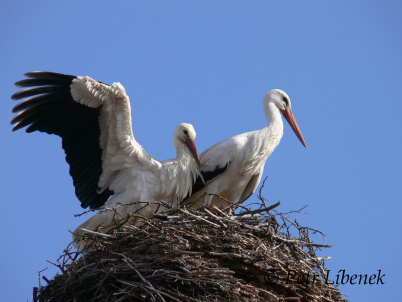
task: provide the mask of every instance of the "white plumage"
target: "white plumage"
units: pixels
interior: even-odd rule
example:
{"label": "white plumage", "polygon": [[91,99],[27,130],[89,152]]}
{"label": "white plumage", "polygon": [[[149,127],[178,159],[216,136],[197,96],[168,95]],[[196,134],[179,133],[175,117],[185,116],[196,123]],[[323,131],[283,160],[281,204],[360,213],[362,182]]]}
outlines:
{"label": "white plumage", "polygon": [[[193,184],[200,175],[200,162],[194,141],[196,134],[191,124],[179,124],[174,133],[174,144],[177,154],[176,158],[159,162],[148,154],[135,139],[132,130],[130,101],[123,86],[118,82],[110,86],[87,77],[80,77],[48,72],[32,72],[25,75],[29,78],[15,83],[20,87],[31,87],[15,93],[12,98],[17,100],[29,97],[16,106],[12,112],[20,112],[12,121],[15,130],[28,125],[27,132],[40,131],[58,135],[62,138],[62,142],[66,155],[77,196],[81,202],[82,207],[101,208],[99,212],[80,226],[75,232],[75,237],[82,234],[81,228],[105,231],[127,220],[127,213],[134,213],[148,217],[161,208],[154,201],[164,201],[171,204],[178,203],[185,197],[192,193]],[[78,244],[81,249],[83,244]]]}
{"label": "white plumage", "polygon": [[304,146],[307,147],[292,111],[290,100],[286,93],[278,89],[274,89],[267,93],[263,100],[263,107],[267,122],[267,126],[259,130],[245,133],[234,136],[214,145],[205,151],[200,155],[202,166],[202,171],[206,183],[193,190],[194,194],[182,203],[190,206],[205,205],[215,205],[221,208],[232,209],[236,208],[240,204],[246,200],[256,189],[261,179],[265,163],[267,159],[278,145],[283,135],[283,123],[281,117],[281,113],[286,118],[295,133]]}

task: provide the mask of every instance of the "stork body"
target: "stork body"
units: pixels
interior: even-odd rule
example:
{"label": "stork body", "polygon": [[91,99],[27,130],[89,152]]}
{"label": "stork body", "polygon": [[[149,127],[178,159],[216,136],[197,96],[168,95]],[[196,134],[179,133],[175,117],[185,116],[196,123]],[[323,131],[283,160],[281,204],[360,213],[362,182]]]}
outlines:
{"label": "stork body", "polygon": [[306,147],[305,142],[291,109],[291,104],[288,96],[282,90],[274,89],[267,93],[263,100],[263,105],[264,111],[267,121],[267,126],[262,129],[241,134],[234,136],[214,145],[205,151],[200,155],[202,166],[202,173],[209,175],[214,176],[214,171],[225,169],[224,172],[214,177],[205,177],[206,182],[204,186],[193,189],[193,195],[186,199],[183,203],[190,206],[205,205],[215,205],[220,208],[234,208],[246,200],[256,189],[261,179],[265,163],[267,159],[272,153],[278,145],[283,135],[283,124],[281,116],[283,114],[302,143]]}
{"label": "stork body", "polygon": [[48,72],[32,72],[25,75],[29,78],[15,83],[20,87],[31,87],[15,93],[12,98],[17,100],[29,97],[16,106],[12,112],[20,112],[12,121],[15,130],[27,126],[27,132],[39,131],[60,136],[75,188],[76,194],[83,208],[97,209],[101,207],[101,211],[85,222],[76,230],[75,235],[81,234],[81,228],[96,230],[100,227],[106,231],[127,217],[128,212],[148,217],[158,210],[159,204],[152,204],[156,201],[164,201],[170,203],[178,202],[192,192],[192,187],[199,174],[200,162],[194,141],[196,134],[191,124],[179,124],[174,133],[174,144],[177,154],[176,158],[163,161],[159,161],[149,155],[135,139],[132,130],[130,101],[123,86],[118,82],[110,86],[87,77],[80,77]]}

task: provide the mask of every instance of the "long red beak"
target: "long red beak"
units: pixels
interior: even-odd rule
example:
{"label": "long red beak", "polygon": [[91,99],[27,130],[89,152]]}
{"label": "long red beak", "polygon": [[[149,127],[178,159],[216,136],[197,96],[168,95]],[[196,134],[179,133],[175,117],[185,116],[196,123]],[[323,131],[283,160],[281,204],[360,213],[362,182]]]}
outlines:
{"label": "long red beak", "polygon": [[305,148],[307,148],[307,146],[300,129],[292,111],[290,108],[286,108],[285,110],[281,110],[282,113],[285,118],[296,135]]}
{"label": "long red beak", "polygon": [[190,139],[187,139],[185,143],[192,154],[196,162],[198,167],[201,168],[201,164],[200,160],[194,140]]}

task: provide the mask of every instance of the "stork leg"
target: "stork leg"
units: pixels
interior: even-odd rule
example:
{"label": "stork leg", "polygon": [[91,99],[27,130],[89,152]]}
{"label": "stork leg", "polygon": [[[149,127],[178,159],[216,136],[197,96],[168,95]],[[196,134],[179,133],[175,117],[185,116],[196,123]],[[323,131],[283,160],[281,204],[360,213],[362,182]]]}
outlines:
{"label": "stork leg", "polygon": [[205,194],[207,195],[204,197],[204,206],[210,206],[212,201],[213,195],[209,194]]}

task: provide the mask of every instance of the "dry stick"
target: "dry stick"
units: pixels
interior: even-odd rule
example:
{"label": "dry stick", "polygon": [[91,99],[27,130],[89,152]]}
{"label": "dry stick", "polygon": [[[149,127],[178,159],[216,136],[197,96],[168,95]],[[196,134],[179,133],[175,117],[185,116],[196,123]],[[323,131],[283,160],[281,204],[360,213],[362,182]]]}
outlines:
{"label": "dry stick", "polygon": [[[227,217],[223,217],[221,218],[226,220],[225,221],[229,223],[233,223],[239,226],[241,226],[250,230],[251,230],[255,231],[257,227],[248,225],[236,220],[230,218],[230,216],[225,216]],[[250,235],[249,233],[248,235]]]}
{"label": "dry stick", "polygon": [[95,297],[96,295],[105,281],[106,281],[111,274],[113,272],[109,271],[100,281],[99,283],[98,281],[98,286],[94,294]]}
{"label": "dry stick", "polygon": [[[190,282],[209,283],[207,284],[214,283],[212,284],[217,285],[222,288],[224,287],[221,285],[225,285],[231,287],[236,287],[236,289],[241,289],[241,287],[248,287],[250,288],[253,287],[239,282],[235,284],[224,280],[228,280],[230,279],[226,279],[212,280],[208,278],[204,278],[203,275],[199,276],[198,279],[195,275],[191,278],[187,278],[175,275],[170,275],[170,277],[177,279],[175,280],[180,280]],[[268,292],[260,288],[257,290],[259,290],[273,296],[278,299],[275,295]],[[199,302],[199,300],[194,300],[195,301]],[[186,297],[187,299],[190,297]],[[193,301],[193,300],[189,300],[189,301]]]}
{"label": "dry stick", "polygon": [[[63,267],[65,267],[68,261],[75,261],[77,258],[78,254],[77,252],[73,252],[73,253],[69,251],[69,246],[70,248],[71,242],[67,248],[68,249],[64,249],[64,255],[60,256],[58,260],[56,261],[59,261],[63,256]],[[76,254],[75,255],[73,258],[72,254]]]}
{"label": "dry stick", "polygon": [[128,258],[124,257],[126,258],[124,259],[127,264],[135,271],[142,281],[146,283],[150,289],[156,292],[158,296],[163,300],[161,301],[165,301],[163,297],[162,297],[157,289],[155,289],[153,285],[141,275],[139,271],[131,266],[126,259]]}
{"label": "dry stick", "polygon": [[225,217],[229,217],[229,215],[225,212],[224,212],[216,206],[214,205],[212,205],[212,208],[220,214]]}
{"label": "dry stick", "polygon": [[[47,268],[40,270],[38,273],[39,283],[39,287],[37,288],[41,289],[42,288],[40,280],[41,280],[41,273],[49,268]],[[45,277],[45,279],[43,275],[42,278],[43,279],[49,284],[49,280]]]}
{"label": "dry stick", "polygon": [[[176,293],[171,291],[172,290],[165,289],[165,292],[167,292],[180,298],[185,298],[184,302],[185,301],[198,302],[202,302],[202,301],[195,299],[192,298],[186,295],[184,295],[179,292]],[[179,300],[182,301],[184,300]]]}
{"label": "dry stick", "polygon": [[303,206],[301,209],[294,211],[293,210],[285,213],[281,213],[277,212],[277,214],[283,216],[281,215],[286,215],[294,213],[302,214],[306,214],[310,215],[310,213],[306,212],[301,212],[307,207],[309,206],[307,205]]}
{"label": "dry stick", "polygon": [[62,273],[65,273],[65,271],[60,264],[57,264],[49,260],[46,260],[47,262],[52,264],[60,269]]}
{"label": "dry stick", "polygon": [[277,207],[281,204],[279,200],[278,202],[270,206],[262,208],[263,209],[252,210],[248,210],[245,212],[244,212],[237,214],[233,214],[233,216],[235,216],[250,215],[255,214],[263,212],[267,212]]}
{"label": "dry stick", "polygon": [[268,178],[268,177],[267,175],[261,185],[258,196],[257,195],[258,199],[259,199],[263,202],[265,203],[266,199],[262,196],[262,191],[265,186],[265,183]]}
{"label": "dry stick", "polygon": [[79,217],[90,212],[97,211],[97,209],[90,209],[88,210],[87,210],[79,214],[75,214],[74,217]]}
{"label": "dry stick", "polygon": [[314,251],[312,252],[314,252],[313,256],[308,253],[302,249],[300,249],[300,251],[305,257],[310,259],[315,265],[318,269],[320,271],[322,279],[323,278],[325,278],[326,274],[324,269],[321,264],[320,261],[316,255]]}
{"label": "dry stick", "polygon": [[37,302],[37,295],[39,288],[40,290],[42,286],[41,285],[41,273],[46,270],[48,269],[46,268],[44,269],[39,271],[38,274],[38,287],[34,287],[33,290],[33,302]]}
{"label": "dry stick", "polygon": [[[174,297],[173,297],[168,294],[164,293],[164,292],[149,286],[144,286],[143,288],[147,290],[147,292],[153,296],[153,291],[161,300],[162,301],[167,301],[160,295],[162,294],[174,300],[175,301],[180,302],[182,302]],[[137,287],[137,282],[130,282],[122,280],[118,280],[120,283],[131,286],[132,287]],[[149,292],[150,290],[151,292]]]}
{"label": "dry stick", "polygon": [[[191,203],[192,204],[196,205],[198,202],[199,201],[205,197],[206,195],[216,197],[226,202],[229,206],[228,206],[225,208],[222,209],[225,211],[231,208],[231,207],[236,204],[232,202],[218,194],[212,193],[208,193],[206,192],[200,196],[195,202]],[[211,206],[215,207],[214,205]]]}
{"label": "dry stick", "polygon": [[97,236],[103,237],[116,239],[117,237],[112,235],[98,232],[89,230],[84,228],[81,228],[79,229],[87,233]]}
{"label": "dry stick", "polygon": [[191,213],[188,211],[183,209],[179,209],[180,211],[181,212],[186,214],[195,218],[203,221],[217,228],[220,228],[220,226],[201,217]]}
{"label": "dry stick", "polygon": [[[304,246],[308,247],[310,252],[313,256],[313,257],[307,253],[303,250],[302,249],[303,254],[308,255],[308,259],[309,257],[316,265],[320,272],[322,276],[325,276],[325,272],[319,261],[314,249],[312,247],[320,248],[321,247],[333,247],[330,245],[319,244],[311,243],[310,240],[308,230],[311,230],[316,233],[320,233],[322,236],[326,236],[323,232],[313,229],[306,227],[301,227],[296,221],[294,222],[291,221],[285,216],[281,213],[279,213],[279,214],[284,222],[287,221],[296,228],[298,229],[299,233],[299,234],[303,233],[305,238],[304,240],[309,240],[303,244],[300,245]],[[296,212],[300,213],[302,209],[306,208],[304,207],[298,211]],[[284,241],[284,239],[280,237],[277,239]],[[304,231],[307,230],[307,232]]]}
{"label": "dry stick", "polygon": [[169,215],[157,214],[153,214],[152,218],[154,218],[166,221],[168,220],[181,218],[179,217],[181,216],[173,215]]}
{"label": "dry stick", "polygon": [[275,235],[273,237],[278,240],[282,241],[286,243],[291,243],[296,245],[305,246],[310,246],[328,248],[332,248],[332,245],[322,244],[315,243],[311,242],[304,242],[299,240],[289,239],[285,239],[279,236]]}
{"label": "dry stick", "polygon": [[154,288],[152,284],[143,277],[139,272],[132,264],[134,264],[135,265],[131,259],[127,257],[123,254],[119,253],[112,253],[117,255],[121,255],[119,256],[123,257],[123,261],[134,271],[135,271],[142,281],[146,283],[148,286],[148,288],[156,292],[158,296],[163,300],[161,301],[165,301],[161,295],[160,297],[160,294],[158,290]]}
{"label": "dry stick", "polygon": [[[311,247],[318,247],[316,248],[325,247],[333,247],[330,245],[318,244],[309,242],[305,242],[298,240],[293,240],[285,239],[279,236],[275,236],[275,238],[281,241],[288,243],[292,243],[303,246],[307,246],[314,257],[313,257],[302,249],[300,249],[300,251],[306,258],[306,256],[312,261],[315,263],[320,272],[322,277],[326,276],[325,275],[325,271],[320,264],[315,252]],[[279,213],[279,214],[284,222],[287,221],[297,229],[299,230],[299,234],[305,229],[309,230],[311,228],[304,227],[300,227],[300,225],[296,222],[291,221],[281,213]],[[305,235],[305,240],[306,240],[310,241],[308,232],[306,232]],[[319,231],[318,232],[324,236],[325,236],[325,234]],[[300,212],[301,210],[297,211]],[[289,232],[289,227],[288,230]]]}
{"label": "dry stick", "polygon": [[173,251],[170,253],[180,255],[187,255],[198,256],[202,256],[206,253],[201,252],[185,251]]}
{"label": "dry stick", "polygon": [[219,219],[219,217],[215,215],[207,209],[205,207],[203,210],[212,217],[216,219],[224,228],[225,228],[229,227],[227,225],[223,223],[221,219]]}

